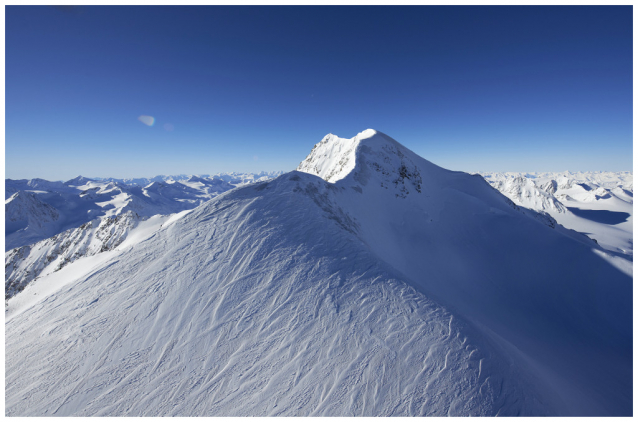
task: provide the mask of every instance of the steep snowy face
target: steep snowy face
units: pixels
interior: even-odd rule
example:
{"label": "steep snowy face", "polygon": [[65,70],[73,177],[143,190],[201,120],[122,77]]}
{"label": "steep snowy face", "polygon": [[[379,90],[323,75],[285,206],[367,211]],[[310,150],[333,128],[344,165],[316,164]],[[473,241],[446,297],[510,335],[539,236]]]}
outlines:
{"label": "steep snowy face", "polygon": [[59,218],[59,213],[55,208],[39,200],[35,194],[25,192],[21,191],[16,193],[5,201],[5,216],[8,226],[16,224],[33,225],[41,226],[47,223],[53,222]]}
{"label": "steep snowy face", "polygon": [[37,241],[51,236],[57,232],[62,219],[60,211],[55,207],[39,199],[40,194],[36,194],[24,191],[18,191],[5,201],[5,249],[9,249]]}
{"label": "steep snowy face", "polygon": [[519,205],[536,210],[543,211],[553,211],[557,213],[563,213],[567,211],[564,205],[553,196],[556,191],[556,182],[552,181],[545,184],[540,187],[536,186],[532,180],[519,176],[513,178],[509,178],[503,181],[496,182],[494,186],[512,200]]}
{"label": "steep snowy face", "polygon": [[298,165],[297,170],[316,175],[328,182],[333,183],[346,179],[350,181],[346,183],[361,186],[366,185],[371,176],[378,181],[381,187],[395,192],[395,196],[404,198],[411,192],[421,193],[422,176],[417,162],[433,170],[438,167],[417,156],[412,152],[385,134],[372,129],[368,129],[349,139],[340,138],[330,134],[315,146],[307,158]]}
{"label": "steep snowy face", "polygon": [[554,180],[549,180],[539,186],[541,190],[551,195],[555,194],[557,190],[557,182]]}
{"label": "steep snowy face", "polygon": [[34,244],[13,249],[5,253],[5,299],[9,299],[19,292],[23,290],[25,286],[36,278],[59,270],[78,259],[114,249],[125,240],[130,230],[136,227],[141,218],[135,213],[129,211],[112,218],[97,219],[84,224],[80,227],[63,232]]}
{"label": "steep snowy face", "polygon": [[17,246],[21,246],[23,241],[27,243],[31,240],[38,240],[54,235],[60,219],[60,213],[56,208],[40,200],[37,194],[23,191],[18,191],[5,201],[5,245],[7,249]]}
{"label": "steep snowy face", "polygon": [[355,152],[361,140],[374,137],[378,133],[371,129],[362,132],[350,139],[340,138],[332,134],[328,134],[317,144],[313,148],[311,152],[305,160],[300,163],[296,170],[316,175],[329,182],[334,182],[342,179],[354,169],[356,161]]}
{"label": "steep snowy face", "polygon": [[[522,199],[533,205],[528,208],[520,207],[493,188],[481,176],[445,170],[418,156],[386,135],[376,132],[372,136],[355,138],[348,144],[336,139],[331,149],[330,138],[314,149],[338,151],[339,145],[349,145],[348,153],[333,157],[321,152],[310,157],[300,166],[334,184],[339,207],[356,223],[356,233],[375,255],[398,270],[429,295],[458,310],[467,318],[485,327],[499,327],[495,332],[541,367],[544,373],[561,378],[575,382],[564,390],[563,398],[574,413],[604,414],[610,410],[609,403],[619,400],[614,406],[627,409],[626,390],[619,395],[611,393],[602,401],[597,400],[599,386],[606,383],[611,391],[620,379],[625,386],[631,385],[630,378],[614,364],[606,369],[615,375],[605,378],[603,370],[585,381],[579,375],[591,365],[600,365],[591,350],[603,348],[610,359],[629,363],[631,294],[624,298],[620,292],[631,283],[631,262],[609,254],[587,236],[557,225],[553,217],[532,210],[543,206],[558,215],[565,214],[565,207],[549,194],[520,179],[509,187]],[[615,296],[621,305],[617,306],[611,301],[604,304],[582,289],[583,285],[593,286]],[[580,352],[582,338],[588,338],[590,352]],[[608,285],[598,275],[602,272],[615,281]],[[578,268],[565,264],[573,260],[580,255]],[[623,332],[621,341],[613,335],[609,332]],[[354,156],[355,163],[345,159]],[[562,321],[552,326],[550,321]]]}

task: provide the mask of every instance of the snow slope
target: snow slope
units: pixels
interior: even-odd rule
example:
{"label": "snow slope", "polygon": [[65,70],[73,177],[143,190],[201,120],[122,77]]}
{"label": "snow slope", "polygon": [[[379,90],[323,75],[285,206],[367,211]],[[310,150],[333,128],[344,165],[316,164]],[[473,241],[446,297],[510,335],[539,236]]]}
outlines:
{"label": "snow slope", "polygon": [[[46,415],[238,415],[631,415],[632,310],[632,279],[599,257],[602,249],[592,241],[521,209],[477,176],[445,170],[421,158],[382,133],[369,130],[349,140],[332,139],[317,146],[299,168],[316,174],[294,171],[272,180],[228,191],[140,241],[102,255],[100,263],[73,262],[55,274],[38,279],[9,301],[6,316],[6,415]],[[23,300],[45,290],[51,280],[60,288],[33,302]],[[67,273],[64,283],[51,278]]]}
{"label": "snow slope", "polygon": [[[16,244],[24,242],[29,243],[52,236],[56,231],[60,217],[59,211],[54,207],[40,200],[36,194],[24,191],[17,191],[8,198],[5,202],[5,241],[8,248],[14,247]],[[20,239],[15,242],[14,239]]]}
{"label": "snow slope", "polygon": [[130,230],[136,227],[143,219],[133,212],[129,211],[111,218],[97,219],[84,224],[78,228],[66,231],[31,245],[24,246],[10,250],[5,255],[5,299],[11,298],[37,277],[46,275],[59,270],[70,263],[82,257],[90,256],[116,248],[127,236]]}

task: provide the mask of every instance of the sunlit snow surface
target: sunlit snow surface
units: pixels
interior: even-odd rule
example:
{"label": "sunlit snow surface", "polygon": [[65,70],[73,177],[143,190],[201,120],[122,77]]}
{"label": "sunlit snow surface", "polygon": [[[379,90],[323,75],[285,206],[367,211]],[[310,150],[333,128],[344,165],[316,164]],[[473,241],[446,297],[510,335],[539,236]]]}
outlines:
{"label": "sunlit snow surface", "polygon": [[300,171],[226,192],[173,221],[141,234],[100,262],[77,261],[65,268],[70,275],[55,291],[14,311],[23,296],[43,292],[56,273],[39,279],[9,302],[6,325],[6,414],[12,416],[43,415],[181,415],[185,416],[286,415],[631,415],[632,398],[632,279],[599,257],[603,249],[592,240],[514,204],[479,177],[445,170],[419,157],[382,133],[367,131],[350,140],[331,139],[347,148],[320,142],[300,167]]}

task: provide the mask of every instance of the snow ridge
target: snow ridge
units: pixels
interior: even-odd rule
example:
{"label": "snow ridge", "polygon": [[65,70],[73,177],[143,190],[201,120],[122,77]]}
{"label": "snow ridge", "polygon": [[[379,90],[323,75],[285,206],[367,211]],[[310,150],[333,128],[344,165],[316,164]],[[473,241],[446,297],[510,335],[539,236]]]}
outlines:
{"label": "snow ridge", "polygon": [[41,227],[47,223],[53,222],[59,218],[59,213],[55,208],[39,200],[36,195],[26,192],[17,192],[5,201],[5,217],[8,223],[27,223],[24,225],[34,225]]}
{"label": "snow ridge", "polygon": [[[55,207],[40,200],[37,195],[29,192],[21,191],[15,193],[5,201],[5,234],[14,234],[14,237],[18,237],[28,243],[37,240],[48,237],[54,234],[57,227],[57,223],[60,219],[60,213]],[[21,242],[21,239],[16,242],[11,239],[5,238],[7,247],[12,247]]]}
{"label": "snow ridge", "polygon": [[39,277],[59,270],[80,258],[115,249],[126,239],[128,232],[136,226],[143,218],[133,212],[129,211],[114,217],[94,220],[84,224],[78,228],[63,232],[34,244],[13,249],[5,253],[5,300],[9,299],[24,289],[28,283]]}
{"label": "snow ridge", "polygon": [[[299,415],[630,415],[632,411],[632,277],[609,262],[602,247],[586,237],[533,217],[540,214],[515,204],[479,176],[445,170],[420,157],[379,131],[366,131],[350,140],[326,136],[295,172],[227,191],[129,246],[81,259],[33,282],[8,301],[6,325],[6,415],[212,416]],[[37,302],[23,301],[43,291],[53,280],[60,287]]]}
{"label": "snow ridge", "polygon": [[[472,334],[465,323],[397,277],[393,270],[377,260],[351,231],[346,230],[332,217],[341,214],[335,208],[339,191],[326,182],[306,174],[294,172],[269,182],[231,191],[206,204],[108,264],[59,292],[55,301],[46,301],[8,322],[7,415],[217,415],[238,416],[261,415],[446,415],[543,414],[541,393],[521,382],[528,377],[501,359],[495,345]],[[34,343],[14,330],[26,330],[43,335]],[[31,354],[27,360],[11,351],[30,345]],[[55,312],[65,322],[40,318],[53,312],[51,306],[59,306]],[[27,398],[18,392],[32,390]]]}
{"label": "snow ridge", "polygon": [[313,148],[309,156],[297,166],[297,170],[316,175],[329,182],[334,182],[341,179],[353,170],[355,163],[355,150],[362,136],[369,134],[371,137],[374,133],[369,130],[361,133],[350,139],[340,138],[332,134],[327,135],[317,144]]}

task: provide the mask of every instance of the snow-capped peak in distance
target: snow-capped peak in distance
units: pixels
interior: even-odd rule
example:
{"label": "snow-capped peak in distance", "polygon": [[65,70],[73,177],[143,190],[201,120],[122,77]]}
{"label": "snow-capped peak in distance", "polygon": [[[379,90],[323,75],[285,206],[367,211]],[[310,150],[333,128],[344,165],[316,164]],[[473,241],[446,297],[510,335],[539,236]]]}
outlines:
{"label": "snow-capped peak in distance", "polygon": [[81,176],[76,176],[78,177],[69,180],[64,183],[64,185],[69,186],[81,186],[85,185],[90,182],[94,182],[96,180],[91,179]]}
{"label": "snow-capped peak in distance", "polygon": [[149,178],[112,178],[114,177],[105,178],[95,177],[94,180],[100,182],[106,182],[111,181],[120,183],[124,185],[133,185],[142,187],[146,186],[152,182],[160,182],[175,183],[173,182],[190,183],[189,179],[194,178],[201,179],[201,181],[216,183],[217,180],[223,180],[235,186],[243,185],[243,184],[266,180],[276,177],[284,173],[283,171],[262,171],[257,173],[226,172],[218,173],[213,175],[205,174],[195,174],[187,175],[183,174],[175,175],[160,175]]}
{"label": "snow-capped peak in distance", "polygon": [[[235,187],[256,182],[268,180],[283,173],[281,172],[241,173],[191,176],[181,175],[134,179],[90,178],[79,176],[65,182],[52,182],[41,179],[5,180],[5,201],[18,192],[22,199],[34,194],[37,201],[27,207],[18,205],[20,201],[7,205],[5,243],[7,250],[37,242],[69,229],[75,228],[98,217],[112,217],[129,210],[146,217],[158,214],[168,214],[194,208],[209,199]],[[50,213],[46,207],[56,210],[60,217],[52,221],[44,216]],[[44,207],[41,211],[35,212],[35,204]],[[18,220],[23,221],[22,225],[15,224]]]}
{"label": "snow-capped peak in distance", "polygon": [[[5,200],[5,220],[7,225],[18,222],[23,222],[25,227],[28,222],[40,227],[44,224],[59,219],[59,212],[53,207],[41,201],[36,194],[20,191],[13,194],[9,199]],[[9,230],[9,226],[5,229]]]}
{"label": "snow-capped peak in distance", "polygon": [[565,227],[586,234],[606,250],[615,254],[622,254],[631,261],[633,253],[633,178],[631,171],[615,172],[587,171],[589,172],[495,173],[480,173],[490,184],[518,205],[549,214]]}
{"label": "snow-capped peak in distance", "polygon": [[207,181],[207,180],[201,177],[195,175],[191,175],[186,181],[186,182],[193,183],[198,182],[202,183],[206,183]]}

